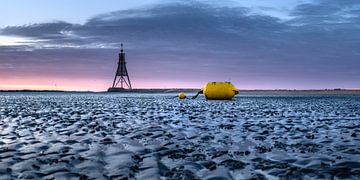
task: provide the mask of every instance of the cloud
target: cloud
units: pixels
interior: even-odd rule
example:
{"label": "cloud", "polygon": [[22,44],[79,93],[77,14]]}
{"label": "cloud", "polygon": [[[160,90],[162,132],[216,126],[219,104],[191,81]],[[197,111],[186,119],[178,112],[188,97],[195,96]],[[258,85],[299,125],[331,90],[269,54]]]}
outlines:
{"label": "cloud", "polygon": [[[298,5],[292,12],[291,14],[294,18],[291,22],[303,25],[315,25],[322,26],[326,28],[330,26],[335,26],[334,28],[342,28],[343,26],[352,27],[356,26],[359,21],[358,20],[360,16],[359,11],[360,13],[360,2],[352,0],[345,1],[327,0],[320,0],[315,3],[310,3]],[[337,25],[342,25],[338,27]]]}
{"label": "cloud", "polygon": [[[331,82],[352,77],[358,75],[360,51],[359,18],[359,3],[355,1],[343,1],[320,0],[313,3],[300,4],[290,13],[291,19],[285,20],[259,13],[253,13],[251,8],[214,5],[214,4],[195,2],[180,2],[149,6],[137,9],[112,12],[95,16],[83,24],[72,24],[62,21],[21,26],[7,27],[1,30],[1,35],[28,37],[38,42],[29,45],[0,47],[0,59],[13,59],[6,63],[16,63],[25,59],[30,59],[24,63],[37,68],[43,59],[54,72],[63,65],[73,66],[59,71],[71,75],[91,77],[91,72],[96,72],[93,76],[102,76],[106,78],[112,76],[113,61],[117,58],[112,56],[116,53],[120,43],[124,42],[131,60],[131,70],[136,78],[150,78],[145,72],[152,72],[154,78],[160,79],[165,77],[179,80],[178,74],[185,72],[192,72],[184,76],[191,79],[192,74],[196,74],[200,81],[208,80],[216,74],[220,79],[237,78],[237,82],[245,82],[247,77],[252,77],[264,83],[270,77],[290,82],[296,79],[306,84],[306,80]],[[97,70],[97,66],[102,66],[103,70]]]}
{"label": "cloud", "polygon": [[47,44],[79,45],[83,45],[91,43],[98,44],[113,44],[115,47],[121,41],[133,42],[135,44],[144,44],[158,46],[164,45],[167,46],[176,42],[185,46],[192,45],[197,45],[213,43],[221,43],[225,40],[230,40],[235,37],[237,41],[242,39],[250,41],[253,35],[257,36],[257,33],[269,34],[274,28],[278,33],[283,25],[277,22],[279,20],[268,16],[258,15],[254,15],[248,16],[249,9],[240,7],[233,8],[229,7],[219,7],[201,3],[189,3],[180,2],[163,5],[150,7],[141,9],[113,12],[97,16],[88,20],[88,22],[82,25],[75,25],[64,22],[57,22],[11,27],[7,27],[2,30],[2,34],[7,35],[12,35],[23,36],[32,38],[49,40]]}
{"label": "cloud", "polygon": [[20,36],[36,38],[43,39],[58,39],[65,38],[64,32],[65,32],[73,27],[73,25],[69,23],[58,21],[59,22],[44,23],[27,25],[23,26],[14,26],[6,27],[2,29],[1,34],[6,35],[16,35]]}

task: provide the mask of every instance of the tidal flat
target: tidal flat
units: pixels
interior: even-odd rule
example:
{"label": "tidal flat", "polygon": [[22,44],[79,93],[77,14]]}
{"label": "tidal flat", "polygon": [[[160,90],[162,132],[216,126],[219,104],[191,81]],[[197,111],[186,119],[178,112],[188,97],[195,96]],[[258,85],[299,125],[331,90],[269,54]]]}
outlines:
{"label": "tidal flat", "polygon": [[236,96],[232,101],[207,101],[203,98],[178,100],[175,93],[155,93],[151,94],[131,93],[58,93],[5,92],[0,94],[0,179],[214,179],[360,179],[360,95],[315,94],[279,95],[249,94]]}

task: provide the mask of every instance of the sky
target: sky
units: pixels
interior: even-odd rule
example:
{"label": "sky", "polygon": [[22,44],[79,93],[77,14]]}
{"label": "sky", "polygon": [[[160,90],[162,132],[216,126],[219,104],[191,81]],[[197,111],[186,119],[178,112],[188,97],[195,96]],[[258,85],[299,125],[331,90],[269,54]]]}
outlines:
{"label": "sky", "polygon": [[200,88],[210,81],[231,81],[238,89],[305,89],[360,88],[360,1],[356,0],[229,0],[222,1],[208,0],[106,0],[63,0],[59,1],[37,0],[2,0],[0,6],[0,89],[36,89],[94,91],[103,91],[111,86],[115,74],[120,44],[124,44],[128,69],[133,88]]}

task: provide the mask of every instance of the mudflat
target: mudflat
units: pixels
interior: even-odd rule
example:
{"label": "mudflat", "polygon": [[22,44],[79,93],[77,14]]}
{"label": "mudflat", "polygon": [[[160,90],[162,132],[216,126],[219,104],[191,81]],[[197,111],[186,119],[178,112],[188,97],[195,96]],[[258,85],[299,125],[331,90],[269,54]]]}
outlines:
{"label": "mudflat", "polygon": [[0,179],[42,178],[85,179],[89,178],[102,179],[235,179],[324,179],[339,178],[360,179],[360,95],[348,93],[344,94],[328,93],[282,93],[268,94],[260,92],[239,94],[231,101],[207,101],[203,98],[179,100],[175,98],[176,94],[108,93],[62,93],[2,92],[0,96]]}

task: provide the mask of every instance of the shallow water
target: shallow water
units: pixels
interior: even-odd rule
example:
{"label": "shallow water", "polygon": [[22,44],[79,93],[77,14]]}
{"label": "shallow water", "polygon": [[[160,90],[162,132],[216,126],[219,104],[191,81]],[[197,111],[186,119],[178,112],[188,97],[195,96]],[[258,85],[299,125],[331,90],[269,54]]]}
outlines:
{"label": "shallow water", "polygon": [[105,179],[134,179],[209,179],[213,178],[234,179],[360,179],[360,95],[326,95],[266,96],[259,94],[238,96],[232,101],[207,101],[202,98],[180,101],[174,98],[175,94],[118,94],[84,93],[0,93],[0,179],[28,178],[61,179],[84,179],[88,178]]}

